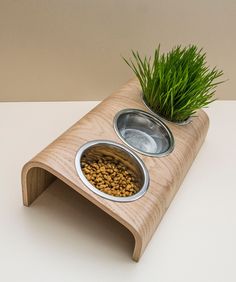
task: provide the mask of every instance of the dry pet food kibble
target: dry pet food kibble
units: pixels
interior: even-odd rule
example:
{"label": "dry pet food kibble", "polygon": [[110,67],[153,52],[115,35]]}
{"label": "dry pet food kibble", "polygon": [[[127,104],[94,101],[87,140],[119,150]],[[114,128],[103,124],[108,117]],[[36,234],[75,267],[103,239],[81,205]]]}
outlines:
{"label": "dry pet food kibble", "polygon": [[135,177],[134,173],[130,170],[123,164],[119,161],[111,158],[112,157],[104,157],[97,160],[88,161],[84,155],[81,161],[82,170],[88,181],[94,186],[102,192],[106,193],[110,195],[120,197],[124,197],[131,196],[135,194],[139,191],[139,188],[136,181],[135,182]]}

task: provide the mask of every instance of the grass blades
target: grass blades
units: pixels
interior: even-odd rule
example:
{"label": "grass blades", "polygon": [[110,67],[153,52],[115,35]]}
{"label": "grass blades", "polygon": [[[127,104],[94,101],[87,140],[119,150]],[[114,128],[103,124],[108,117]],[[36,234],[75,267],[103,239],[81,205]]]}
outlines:
{"label": "grass blades", "polygon": [[180,122],[184,121],[191,116],[195,114],[197,110],[208,105],[215,100],[214,97],[215,90],[218,84],[222,83],[222,81],[215,82],[224,72],[215,68],[211,69],[206,65],[206,54],[194,44],[184,48],[180,46],[174,47],[171,51],[166,54],[160,54],[160,44],[154,53],[153,59],[145,57],[142,59],[138,52],[132,51],[133,59],[127,60],[123,58],[136,75],[141,85],[143,93],[143,97],[147,105],[156,113],[171,121]]}

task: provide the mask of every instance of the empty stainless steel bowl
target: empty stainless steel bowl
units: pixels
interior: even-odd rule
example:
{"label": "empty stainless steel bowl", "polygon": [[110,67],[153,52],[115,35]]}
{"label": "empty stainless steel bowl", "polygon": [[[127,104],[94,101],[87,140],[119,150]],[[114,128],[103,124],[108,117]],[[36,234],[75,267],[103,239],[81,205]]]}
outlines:
{"label": "empty stainless steel bowl", "polygon": [[160,157],[165,156],[172,152],[174,148],[174,139],[172,134],[168,127],[159,119],[155,116],[151,114],[141,110],[135,109],[126,109],[117,113],[114,119],[114,128],[116,132],[123,142],[131,148],[136,151],[142,154],[150,156],[155,156]]}
{"label": "empty stainless steel bowl", "polygon": [[[142,160],[133,152],[129,149],[122,145],[111,141],[105,140],[95,140],[84,144],[78,151],[75,158],[75,166],[78,174],[83,183],[92,191],[98,195],[102,197],[113,201],[124,202],[128,202],[136,200],[140,198],[147,191],[149,184],[149,175],[147,170]],[[123,163],[128,169],[132,171],[136,179],[139,190],[137,193],[131,196],[123,197],[119,197],[110,195],[102,192],[90,183],[85,176],[82,170],[81,165],[81,159],[85,156],[89,160],[93,161],[94,160],[96,161],[103,157],[110,157]]]}

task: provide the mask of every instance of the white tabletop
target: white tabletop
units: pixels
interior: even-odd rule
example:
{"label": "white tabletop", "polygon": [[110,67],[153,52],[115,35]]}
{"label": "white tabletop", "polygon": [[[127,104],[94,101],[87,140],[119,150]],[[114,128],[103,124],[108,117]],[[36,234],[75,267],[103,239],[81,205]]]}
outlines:
{"label": "white tabletop", "polygon": [[0,103],[0,155],[1,159],[0,176],[0,281],[6,282],[11,281],[58,281],[68,282],[73,281],[120,281],[203,282],[236,282],[236,158],[236,101],[216,101],[207,111],[210,118],[210,128],[204,144],[177,194],[138,264],[131,260],[133,240],[129,232],[101,211],[64,184],[58,181],[53,184],[28,208],[22,205],[20,176],[22,165],[92,108],[98,102],[62,102],[40,103]]}

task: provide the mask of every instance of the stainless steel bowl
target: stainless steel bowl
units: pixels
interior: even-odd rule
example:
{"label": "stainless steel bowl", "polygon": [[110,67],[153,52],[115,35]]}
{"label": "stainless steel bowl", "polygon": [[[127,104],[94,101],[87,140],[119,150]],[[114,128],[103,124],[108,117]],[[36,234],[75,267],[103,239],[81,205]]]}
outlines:
{"label": "stainless steel bowl", "polygon": [[155,116],[147,112],[136,109],[126,109],[117,113],[114,119],[114,128],[116,132],[123,142],[131,148],[136,151],[144,155],[160,157],[165,156],[172,152],[174,148],[174,139],[172,134],[168,127],[159,119]]}
{"label": "stainless steel bowl", "polygon": [[[83,183],[92,191],[98,195],[102,197],[113,201],[124,202],[128,202],[136,200],[140,198],[147,191],[149,184],[149,175],[147,170],[142,160],[134,153],[129,149],[122,145],[111,141],[103,140],[94,140],[96,141],[91,141],[83,145],[78,151],[75,158],[75,166],[78,174]],[[138,187],[141,189],[137,193],[131,196],[123,197],[119,197],[110,195],[102,192],[90,183],[85,176],[81,168],[81,158],[85,156],[89,160],[97,160],[103,157],[109,157],[113,159],[117,160],[123,163],[128,169],[132,171],[136,178]]]}

